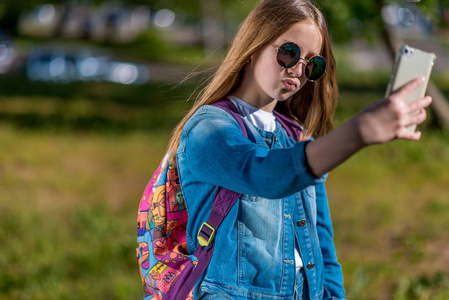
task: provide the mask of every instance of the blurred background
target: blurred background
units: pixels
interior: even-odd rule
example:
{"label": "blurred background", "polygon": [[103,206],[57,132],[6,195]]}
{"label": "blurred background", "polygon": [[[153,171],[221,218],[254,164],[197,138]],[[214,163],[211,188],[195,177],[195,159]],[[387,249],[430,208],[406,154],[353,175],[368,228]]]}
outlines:
{"label": "blurred background", "polygon": [[[134,0],[124,1],[84,0],[75,1],[1,0],[0,8],[0,299],[141,299],[142,289],[135,253],[137,207],[143,191],[164,153],[172,129],[192,104],[188,99],[204,81],[204,74],[183,82],[189,73],[207,70],[206,75],[219,64],[240,23],[258,0]],[[418,142],[397,141],[363,150],[330,174],[327,183],[338,255],[343,268],[348,299],[449,299],[449,102],[449,0],[408,1],[338,0],[321,0],[317,3],[327,17],[338,66],[340,97],[335,123],[340,124],[371,102],[383,98],[391,70],[395,50],[402,43],[436,53],[437,57],[428,91],[435,98],[426,123],[420,127],[424,137]]]}

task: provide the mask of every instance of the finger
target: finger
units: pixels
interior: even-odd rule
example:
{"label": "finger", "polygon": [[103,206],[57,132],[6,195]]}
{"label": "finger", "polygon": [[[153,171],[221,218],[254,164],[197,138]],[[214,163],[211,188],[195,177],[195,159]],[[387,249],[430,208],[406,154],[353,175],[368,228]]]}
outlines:
{"label": "finger", "polygon": [[407,120],[405,124],[405,127],[408,127],[414,125],[418,125],[422,123],[426,120],[427,116],[427,114],[424,108],[421,108],[418,112],[417,114],[412,115],[408,116]]}
{"label": "finger", "polygon": [[404,128],[398,136],[399,139],[401,139],[413,141],[417,141],[421,138],[422,134],[420,131],[418,131],[412,132],[405,128]]}
{"label": "finger", "polygon": [[411,102],[407,105],[407,107],[405,111],[406,114],[411,114],[422,109],[422,108],[426,108],[431,104],[432,100],[433,99],[429,96],[427,96],[419,100]]}
{"label": "finger", "polygon": [[415,131],[411,136],[410,140],[417,141],[421,138],[422,134],[421,131]]}
{"label": "finger", "polygon": [[424,83],[425,79],[424,77],[420,77],[410,81],[395,91],[394,92],[393,94],[399,98],[404,98],[407,96],[414,90],[422,84]]}

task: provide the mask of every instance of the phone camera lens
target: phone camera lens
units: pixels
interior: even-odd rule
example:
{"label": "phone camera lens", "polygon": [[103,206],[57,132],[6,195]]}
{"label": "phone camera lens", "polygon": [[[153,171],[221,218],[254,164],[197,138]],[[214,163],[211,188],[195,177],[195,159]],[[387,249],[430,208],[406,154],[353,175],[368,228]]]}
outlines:
{"label": "phone camera lens", "polygon": [[405,48],[404,50],[404,54],[408,56],[414,55],[413,54],[413,49]]}

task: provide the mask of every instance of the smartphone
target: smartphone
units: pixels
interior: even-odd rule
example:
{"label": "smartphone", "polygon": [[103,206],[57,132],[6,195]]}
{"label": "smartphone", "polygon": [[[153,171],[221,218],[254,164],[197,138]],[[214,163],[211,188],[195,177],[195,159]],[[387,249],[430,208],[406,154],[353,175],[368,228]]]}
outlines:
{"label": "smartphone", "polygon": [[[425,82],[406,97],[405,102],[410,102],[424,98],[429,79],[436,57],[434,53],[427,52],[404,45],[402,45],[398,50],[395,60],[389,83],[386,92],[386,97],[408,82],[419,77],[425,77]],[[408,131],[414,132],[416,129],[416,124],[407,128]]]}

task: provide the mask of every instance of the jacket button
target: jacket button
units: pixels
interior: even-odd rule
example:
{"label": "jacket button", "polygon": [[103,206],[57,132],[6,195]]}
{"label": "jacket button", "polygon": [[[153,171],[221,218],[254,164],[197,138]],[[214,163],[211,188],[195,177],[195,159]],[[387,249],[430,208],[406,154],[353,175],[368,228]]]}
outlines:
{"label": "jacket button", "polygon": [[305,219],[301,219],[301,220],[297,222],[297,226],[301,227],[305,226],[306,222],[306,220]]}
{"label": "jacket button", "polygon": [[311,262],[313,263],[309,263],[307,266],[308,269],[310,269],[314,268],[315,264],[316,263]]}

